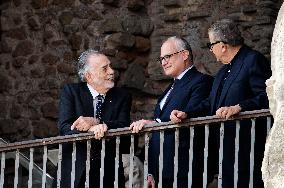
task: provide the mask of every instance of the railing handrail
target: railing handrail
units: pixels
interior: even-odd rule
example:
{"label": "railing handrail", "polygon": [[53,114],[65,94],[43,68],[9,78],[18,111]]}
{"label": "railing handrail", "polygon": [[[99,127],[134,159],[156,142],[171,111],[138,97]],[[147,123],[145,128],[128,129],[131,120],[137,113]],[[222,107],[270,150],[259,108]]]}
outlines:
{"label": "railing handrail", "polygon": [[[194,118],[185,121],[177,124],[170,122],[155,123],[146,125],[140,132],[141,133],[156,131],[168,129],[173,129],[182,127],[197,126],[206,124],[215,123],[234,120],[251,119],[252,118],[263,117],[271,115],[269,109],[261,109],[263,110],[258,110],[242,112],[235,116],[227,120],[226,119],[218,118],[215,116],[209,116]],[[89,140],[90,139],[95,139],[95,135],[91,133],[80,133],[82,134],[77,134],[62,136],[51,137],[42,139],[31,140],[19,142],[10,143],[5,145],[0,145],[0,152],[13,151],[13,150],[43,146],[49,145],[60,144],[69,142]],[[129,135],[134,134],[130,131],[128,127],[123,128],[111,129],[106,133],[105,138],[117,136]]]}

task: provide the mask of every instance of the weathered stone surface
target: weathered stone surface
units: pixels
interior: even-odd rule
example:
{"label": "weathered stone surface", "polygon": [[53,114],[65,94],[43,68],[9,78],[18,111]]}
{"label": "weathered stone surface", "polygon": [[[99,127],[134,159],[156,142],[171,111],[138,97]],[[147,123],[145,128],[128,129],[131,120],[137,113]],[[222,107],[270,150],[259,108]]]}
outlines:
{"label": "weathered stone surface", "polygon": [[148,36],[152,33],[153,29],[154,28],[152,23],[150,19],[146,18],[142,18],[138,16],[134,15],[129,15],[125,17],[122,22],[122,26],[124,30],[125,31],[129,33],[137,35]]}
{"label": "weathered stone surface", "polygon": [[14,39],[23,40],[27,38],[27,36],[26,29],[23,27],[19,27],[21,28],[10,29],[12,30],[7,31],[7,36]]}
{"label": "weathered stone surface", "polygon": [[147,58],[143,57],[138,57],[132,62],[138,64],[139,64],[145,68],[147,67],[149,60]]}
{"label": "weathered stone surface", "polygon": [[109,18],[102,22],[101,26],[100,24],[99,31],[102,33],[109,33],[122,32],[123,30],[121,20],[118,18]]}
{"label": "weathered stone surface", "polygon": [[72,74],[76,73],[76,71],[75,67],[70,64],[66,63],[60,63],[59,65],[58,63],[57,69],[59,72],[68,74]]}
{"label": "weathered stone surface", "polygon": [[134,36],[127,33],[114,33],[116,34],[112,34],[106,37],[106,44],[107,48],[111,49],[122,48],[120,47],[130,48],[134,46],[135,42],[135,38]]}
{"label": "weathered stone surface", "polygon": [[47,79],[46,79],[39,84],[39,87],[42,89],[48,89],[46,90],[51,89],[59,89],[59,85],[57,81],[57,79],[53,78],[49,78]]}
{"label": "weathered stone surface", "polygon": [[19,58],[14,59],[12,62],[13,67],[18,68],[23,67],[23,66],[27,61],[27,59],[23,57],[19,57]]}
{"label": "weathered stone surface", "polygon": [[162,68],[160,64],[156,61],[150,61],[148,65],[148,71],[147,69],[150,78],[153,80],[159,80],[170,79],[166,76],[165,76]]}
{"label": "weathered stone surface", "polygon": [[144,0],[128,0],[127,4],[127,8],[130,10],[135,11],[140,10],[143,6],[144,8]]}
{"label": "weathered stone surface", "polygon": [[270,188],[283,187],[284,177],[284,153],[283,149],[284,141],[284,131],[283,127],[284,117],[284,96],[283,92],[284,86],[284,77],[283,75],[284,67],[282,62],[284,61],[284,38],[283,34],[284,30],[284,2],[278,14],[278,16],[273,34],[271,49],[271,57],[272,77],[266,82],[267,86],[267,92],[269,99],[269,104],[270,110],[274,118],[274,123],[266,143],[264,157],[262,165],[262,170],[264,183],[266,188]]}
{"label": "weathered stone surface", "polygon": [[120,83],[118,84],[122,86],[129,87],[139,89],[141,90],[144,86],[145,79],[144,70],[142,66],[141,65],[132,63],[132,64],[129,65],[129,67],[124,74],[123,78],[122,78]]}
{"label": "weathered stone surface", "polygon": [[[53,4],[56,5],[64,7],[70,7],[74,6],[75,0],[53,0]],[[36,1],[38,0],[34,0]]]}
{"label": "weathered stone surface", "polygon": [[127,61],[124,59],[119,59],[111,57],[109,57],[110,60],[112,64],[111,65],[112,68],[116,70],[123,70],[127,69],[128,65]]}
{"label": "weathered stone surface", "polygon": [[1,39],[0,48],[0,53],[9,53],[13,50],[12,49],[7,42],[7,40],[3,39],[2,41]]}
{"label": "weathered stone surface", "polygon": [[30,74],[32,78],[39,78],[43,77],[43,73],[44,73],[43,69],[40,67],[36,67],[32,69],[31,68]]}
{"label": "weathered stone surface", "polygon": [[119,4],[119,0],[102,0],[102,3],[106,4],[117,7]]}
{"label": "weathered stone surface", "polygon": [[43,115],[43,117],[48,118],[58,118],[58,104],[57,104],[53,102],[51,102],[43,104],[41,108]]}
{"label": "weathered stone surface", "polygon": [[7,92],[12,88],[12,85],[11,80],[7,75],[2,72],[0,72],[0,84],[1,82],[0,87],[0,93]]}
{"label": "weathered stone surface", "polygon": [[33,17],[32,17],[28,19],[28,22],[27,22],[30,28],[30,29],[35,31],[40,29],[40,24],[37,18]]}
{"label": "weathered stone surface", "polygon": [[82,36],[77,34],[72,35],[69,39],[70,45],[71,43],[72,50],[79,50],[81,48],[82,42]]}
{"label": "weathered stone surface", "polygon": [[58,129],[56,123],[56,122],[45,119],[43,120],[38,121],[34,121],[32,122],[33,132],[34,136],[38,138],[42,138],[54,136],[58,135]]}
{"label": "weathered stone surface", "polygon": [[0,118],[6,119],[8,116],[9,109],[9,105],[8,101],[2,100],[4,101],[0,101],[1,110],[0,111]]}
{"label": "weathered stone surface", "polygon": [[59,57],[49,53],[47,54],[45,54],[42,58],[41,60],[42,64],[46,64],[51,65],[57,64],[59,60]]}
{"label": "weathered stone surface", "polygon": [[27,56],[33,53],[34,49],[34,45],[31,41],[27,40],[21,42],[19,42],[16,47],[12,54],[14,57],[23,56]]}
{"label": "weathered stone surface", "polygon": [[135,48],[140,52],[145,52],[149,50],[150,50],[151,46],[151,43],[149,39],[147,38],[142,37],[138,36],[136,36],[135,39]]}
{"label": "weathered stone surface", "polygon": [[82,6],[78,6],[74,8],[73,9],[74,15],[79,18],[82,19],[100,20],[103,18],[97,13],[96,9],[91,8],[90,6],[80,5]]}
{"label": "weathered stone surface", "polygon": [[96,0],[80,0],[80,2],[82,2],[84,4],[91,4]]}
{"label": "weathered stone surface", "polygon": [[178,7],[182,6],[182,3],[180,1],[174,0],[164,0],[164,6],[171,6]]}
{"label": "weathered stone surface", "polygon": [[[18,131],[15,127],[15,125],[16,121],[11,119],[1,119],[0,122],[0,131],[1,135],[10,134],[14,134]],[[10,128],[13,127],[12,129]]]}
{"label": "weathered stone surface", "polygon": [[29,64],[33,64],[37,62],[39,58],[39,56],[37,55],[33,55],[31,56],[30,56],[29,60]]}
{"label": "weathered stone surface", "polygon": [[73,19],[73,13],[69,11],[65,11],[67,12],[62,12],[60,16],[59,15],[59,20],[62,25],[66,25],[71,24],[71,23]]}
{"label": "weathered stone surface", "polygon": [[24,110],[22,106],[22,105],[13,104],[10,111],[10,116],[14,119],[19,119],[22,115],[23,110]]}
{"label": "weathered stone surface", "polygon": [[41,0],[32,0],[31,3],[32,7],[35,9],[42,9],[47,6],[48,2],[49,1]]}

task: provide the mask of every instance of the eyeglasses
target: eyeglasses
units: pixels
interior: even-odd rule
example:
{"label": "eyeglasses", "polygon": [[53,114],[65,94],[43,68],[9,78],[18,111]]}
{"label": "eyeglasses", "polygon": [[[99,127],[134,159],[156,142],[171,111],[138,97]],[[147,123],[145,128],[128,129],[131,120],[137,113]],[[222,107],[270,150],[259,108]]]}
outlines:
{"label": "eyeglasses", "polygon": [[157,60],[158,63],[162,64],[162,62],[164,59],[167,63],[168,62],[170,58],[174,55],[184,51],[185,50],[183,50],[170,54],[166,55],[162,57],[158,57]]}
{"label": "eyeglasses", "polygon": [[208,46],[209,50],[212,50],[213,46],[216,44],[223,42],[225,44],[227,43],[223,41],[217,41],[213,43],[207,43],[207,48]]}

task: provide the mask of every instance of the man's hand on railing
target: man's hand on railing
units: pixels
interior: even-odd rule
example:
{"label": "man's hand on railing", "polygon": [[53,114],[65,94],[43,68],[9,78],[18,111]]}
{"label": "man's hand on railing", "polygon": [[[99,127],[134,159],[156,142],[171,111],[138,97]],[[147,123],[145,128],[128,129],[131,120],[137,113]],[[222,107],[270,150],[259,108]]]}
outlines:
{"label": "man's hand on railing", "polygon": [[104,137],[105,134],[108,129],[107,125],[105,124],[100,124],[92,126],[89,130],[89,132],[93,132],[95,135],[95,139],[102,139],[100,138]]}
{"label": "man's hand on railing", "polygon": [[132,130],[132,133],[137,133],[141,130],[142,130],[143,127],[147,124],[155,123],[155,121],[149,120],[145,120],[143,119],[132,123],[129,128],[129,130]]}
{"label": "man's hand on railing", "polygon": [[152,175],[148,175],[147,179],[148,187],[149,188],[155,188],[155,181],[153,176]]}
{"label": "man's hand on railing", "polygon": [[170,118],[173,123],[178,123],[187,118],[187,114],[184,112],[177,110],[173,110],[171,113]]}
{"label": "man's hand on railing", "polygon": [[236,106],[223,107],[219,108],[216,112],[216,116],[220,118],[224,118],[227,119],[234,115],[239,113],[241,110],[241,109],[240,105],[234,105]]}
{"label": "man's hand on railing", "polygon": [[99,120],[93,117],[85,117],[81,116],[72,124],[71,129],[72,130],[77,129],[79,131],[87,131],[93,126],[99,124]]}

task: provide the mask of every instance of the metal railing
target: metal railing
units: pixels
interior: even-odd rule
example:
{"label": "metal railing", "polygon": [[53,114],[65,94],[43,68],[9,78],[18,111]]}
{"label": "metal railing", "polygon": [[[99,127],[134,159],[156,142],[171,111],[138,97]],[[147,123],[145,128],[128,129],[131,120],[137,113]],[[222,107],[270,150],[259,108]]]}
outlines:
{"label": "metal railing", "polygon": [[[14,188],[18,187],[18,175],[20,151],[25,150],[29,150],[28,187],[32,187],[34,162],[34,149],[36,148],[43,147],[42,166],[42,188],[46,187],[47,181],[47,164],[47,158],[48,146],[55,145],[59,146],[58,158],[57,179],[56,177],[57,187],[60,187],[61,175],[62,153],[62,144],[67,143],[73,143],[72,163],[71,182],[71,187],[74,187],[75,177],[76,147],[76,142],[87,141],[86,179],[85,186],[89,187],[90,154],[91,140],[96,137],[91,133],[84,133],[74,135],[62,136],[12,143],[0,145],[1,163],[0,188],[5,187],[5,163],[8,152],[15,152]],[[223,140],[224,136],[224,123],[226,120],[218,118],[214,116],[209,116],[205,117],[193,118],[178,124],[174,124],[170,122],[146,125],[144,129],[139,134],[144,135],[145,143],[144,177],[144,187],[147,187],[148,164],[149,134],[154,131],[160,131],[160,144],[159,179],[162,179],[163,159],[164,130],[175,130],[175,154],[174,161],[175,165],[174,170],[174,180],[173,184],[175,188],[177,184],[179,135],[180,128],[189,127],[190,129],[190,138],[189,160],[188,187],[191,187],[192,181],[193,142],[194,140],[194,126],[205,126],[204,166],[203,179],[203,188],[207,187],[207,168],[208,148],[209,126],[213,123],[221,123],[220,132],[219,165],[219,180],[222,179]],[[109,130],[106,135],[102,140],[100,177],[101,187],[103,187],[104,168],[105,148],[105,141],[112,137],[116,137],[115,176],[114,187],[118,187],[119,149],[120,141],[120,136],[131,135],[130,155],[129,188],[132,188],[133,178],[134,139],[134,135],[127,127],[124,128]],[[244,112],[228,120],[236,122],[235,152],[234,175],[234,184],[237,188],[238,176],[238,164],[239,140],[240,120],[248,119],[252,119],[251,134],[251,146],[254,146],[255,136],[255,119],[259,117],[267,117],[267,134],[271,127],[271,116],[269,110],[265,109],[263,110],[259,110]],[[254,147],[251,147],[250,160],[251,160],[250,173],[250,187],[253,187],[252,179],[253,175]],[[218,187],[222,187],[222,181],[218,181]],[[160,180],[158,187],[162,187],[162,183]]]}

